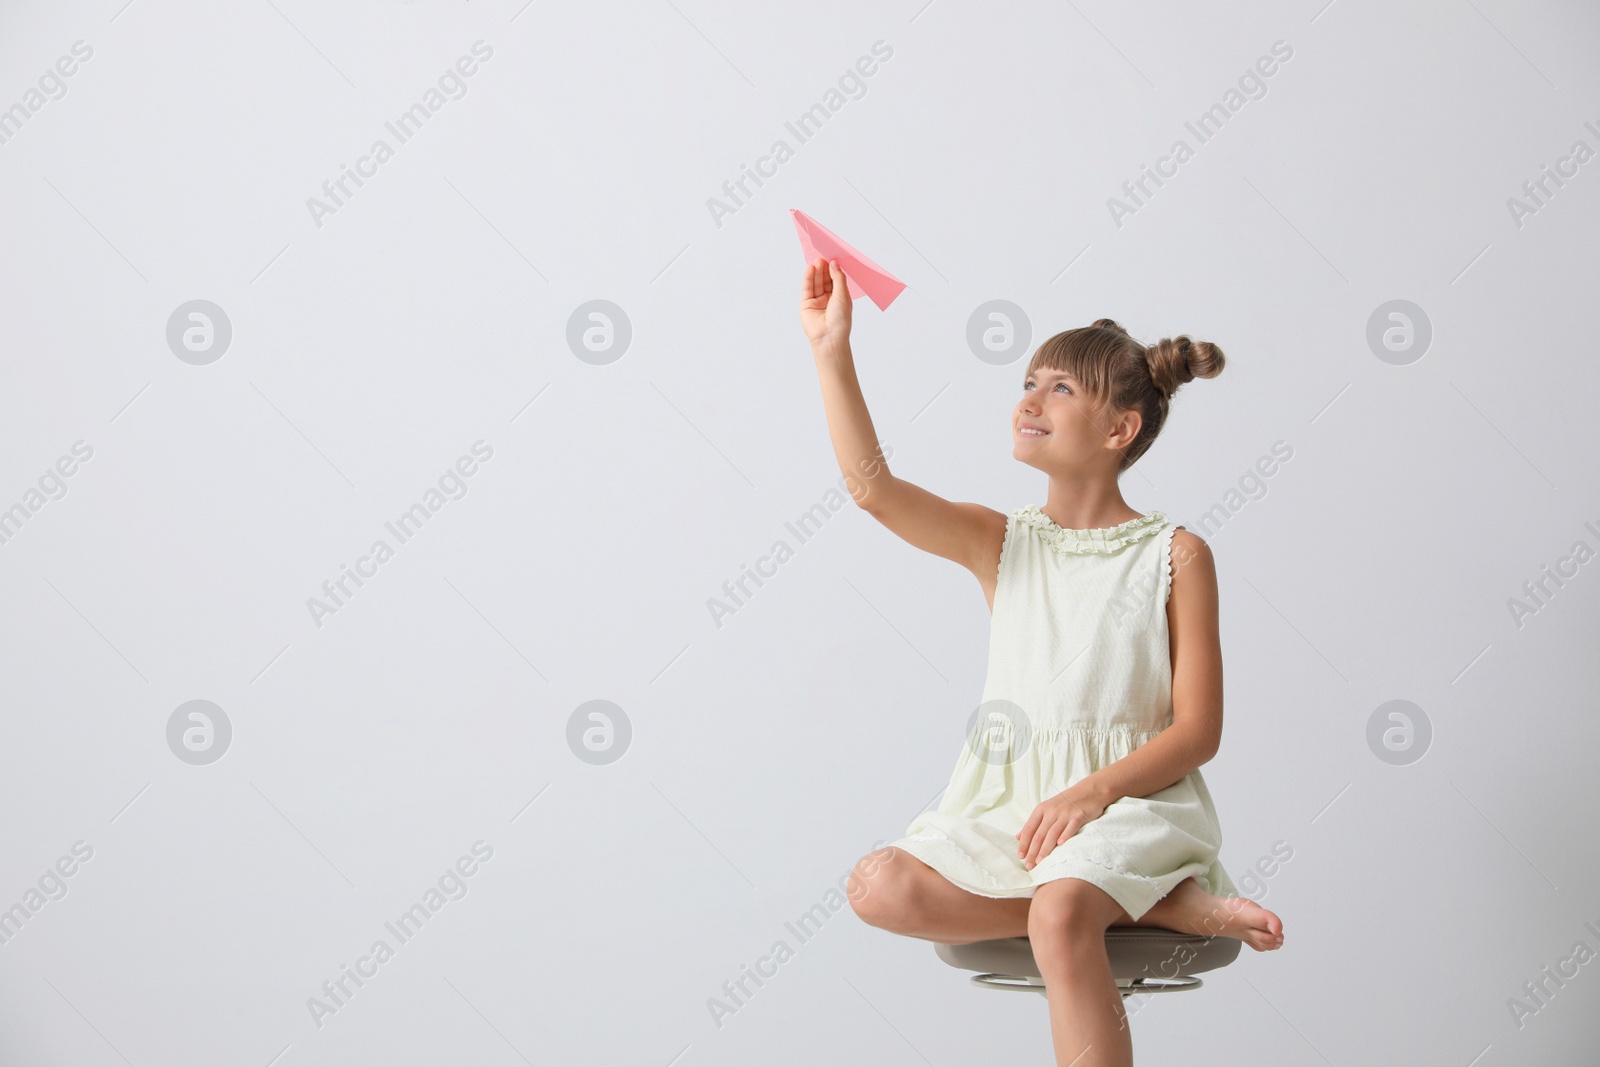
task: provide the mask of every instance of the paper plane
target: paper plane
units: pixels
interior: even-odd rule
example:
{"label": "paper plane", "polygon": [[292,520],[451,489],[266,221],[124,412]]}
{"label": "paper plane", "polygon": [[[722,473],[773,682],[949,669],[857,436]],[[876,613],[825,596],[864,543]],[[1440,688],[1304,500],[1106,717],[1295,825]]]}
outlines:
{"label": "paper plane", "polygon": [[837,260],[847,279],[847,288],[852,299],[858,299],[865,293],[880,310],[885,310],[907,286],[813,219],[797,209],[790,209],[807,263],[819,258]]}

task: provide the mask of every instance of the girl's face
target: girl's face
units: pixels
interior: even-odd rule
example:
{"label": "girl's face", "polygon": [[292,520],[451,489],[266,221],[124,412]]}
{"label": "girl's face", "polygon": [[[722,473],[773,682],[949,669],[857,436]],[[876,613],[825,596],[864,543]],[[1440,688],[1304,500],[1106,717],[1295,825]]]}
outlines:
{"label": "girl's face", "polygon": [[1098,456],[1108,456],[1114,465],[1119,458],[1108,434],[1120,428],[1118,419],[1109,419],[1094,408],[1080,382],[1069,373],[1041,366],[1026,377],[1020,398],[1013,413],[1014,458],[1045,471],[1087,469]]}

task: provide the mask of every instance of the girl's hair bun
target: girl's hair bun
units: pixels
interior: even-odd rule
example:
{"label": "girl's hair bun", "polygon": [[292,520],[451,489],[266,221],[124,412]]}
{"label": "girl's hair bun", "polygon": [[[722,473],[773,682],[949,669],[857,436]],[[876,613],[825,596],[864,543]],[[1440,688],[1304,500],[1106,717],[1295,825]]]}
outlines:
{"label": "girl's hair bun", "polygon": [[[1164,398],[1169,399],[1180,386],[1196,378],[1211,378],[1220,374],[1226,362],[1221,348],[1208,342],[1191,340],[1186,334],[1173,338],[1165,338],[1146,348],[1146,358],[1152,380]],[[1108,319],[1100,322],[1115,326]]]}

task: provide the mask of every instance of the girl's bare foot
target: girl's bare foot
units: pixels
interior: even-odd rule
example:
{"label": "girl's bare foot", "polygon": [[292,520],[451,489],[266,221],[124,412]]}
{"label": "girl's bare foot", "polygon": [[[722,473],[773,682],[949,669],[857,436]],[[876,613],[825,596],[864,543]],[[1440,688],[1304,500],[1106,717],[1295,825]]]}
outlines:
{"label": "girl's bare foot", "polygon": [[1140,925],[1148,924],[1204,936],[1227,936],[1237,938],[1259,951],[1278,949],[1283,943],[1282,923],[1277,915],[1246,898],[1215,896],[1207,893],[1192,876],[1180,883],[1141,918]]}

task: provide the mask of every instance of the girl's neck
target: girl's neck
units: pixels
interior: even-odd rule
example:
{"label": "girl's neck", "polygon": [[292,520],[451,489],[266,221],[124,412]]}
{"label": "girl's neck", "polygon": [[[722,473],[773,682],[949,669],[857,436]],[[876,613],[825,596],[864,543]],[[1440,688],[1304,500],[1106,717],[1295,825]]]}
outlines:
{"label": "girl's neck", "polygon": [[1125,502],[1116,484],[1088,483],[1065,484],[1052,479],[1046,502],[1041,509],[1056,525],[1070,529],[1102,529],[1116,526],[1142,516]]}

